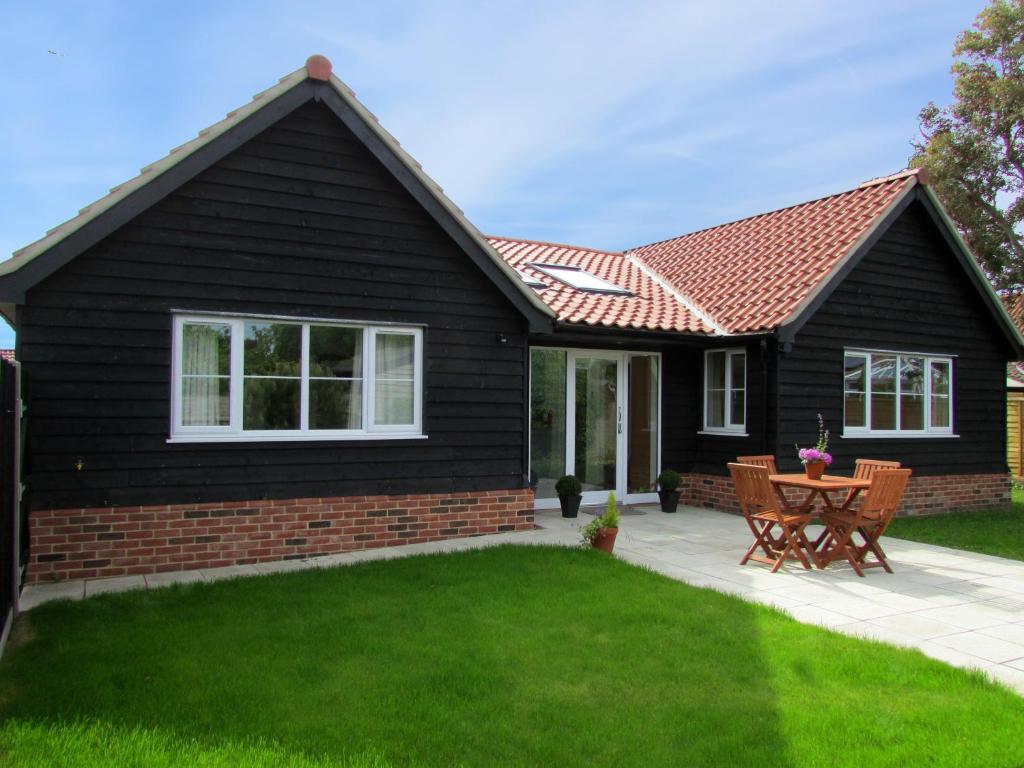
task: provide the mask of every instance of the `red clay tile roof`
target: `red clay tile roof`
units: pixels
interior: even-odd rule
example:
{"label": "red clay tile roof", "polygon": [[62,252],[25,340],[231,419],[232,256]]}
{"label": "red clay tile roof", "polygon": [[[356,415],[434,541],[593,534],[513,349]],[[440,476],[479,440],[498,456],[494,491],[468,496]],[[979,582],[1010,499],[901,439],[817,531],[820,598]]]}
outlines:
{"label": "red clay tile roof", "polygon": [[[714,333],[716,328],[687,306],[671,289],[661,283],[642,266],[625,254],[543,242],[490,237],[488,241],[509,265],[542,282],[547,288],[538,289],[538,295],[556,314],[559,321],[578,324],[645,330],[699,333]],[[630,296],[578,290],[530,266],[531,262],[563,265],[579,267],[604,280],[629,291]]]}
{"label": "red clay tile roof", "polygon": [[728,333],[766,332],[782,324],[807,300],[891,206],[919,180],[917,171],[907,171],[867,182],[852,190],[634,249],[630,253],[655,271]]}
{"label": "red clay tile roof", "polygon": [[0,349],[0,359],[10,361],[14,360],[14,349]]}
{"label": "red clay tile roof", "polygon": [[1024,364],[1016,362],[1007,363],[1007,385],[1016,388],[1024,388]]}
{"label": "red clay tile roof", "polygon": [[1001,294],[1000,298],[1007,313],[1018,329],[1024,331],[1024,292],[1018,291]]}

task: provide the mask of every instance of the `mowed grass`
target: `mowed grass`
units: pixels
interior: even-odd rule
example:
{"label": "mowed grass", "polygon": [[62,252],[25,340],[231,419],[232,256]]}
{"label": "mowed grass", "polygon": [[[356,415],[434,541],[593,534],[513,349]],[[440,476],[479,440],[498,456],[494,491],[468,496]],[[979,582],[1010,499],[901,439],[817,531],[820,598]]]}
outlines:
{"label": "mowed grass", "polygon": [[1024,489],[1014,488],[1012,507],[1002,510],[962,513],[913,518],[897,518],[893,520],[886,532],[888,536],[1024,561]]}
{"label": "mowed grass", "polygon": [[918,654],[801,625],[771,609],[680,583],[590,550],[506,547],[447,555],[426,556],[43,605],[26,615],[0,666],[0,764],[88,766],[113,765],[342,765],[773,766],[1016,766],[1024,763],[1024,699],[974,673],[949,667]]}

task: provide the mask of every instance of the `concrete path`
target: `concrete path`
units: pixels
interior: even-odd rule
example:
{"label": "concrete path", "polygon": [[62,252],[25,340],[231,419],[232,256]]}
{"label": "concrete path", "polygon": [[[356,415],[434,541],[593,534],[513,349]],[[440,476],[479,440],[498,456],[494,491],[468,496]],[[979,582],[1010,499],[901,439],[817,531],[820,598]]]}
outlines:
{"label": "concrete path", "polygon": [[[834,564],[824,571],[806,571],[794,564],[773,575],[759,564],[737,565],[751,537],[742,517],[685,507],[675,514],[664,514],[655,506],[641,506],[623,515],[615,555],[692,585],[711,588],[782,609],[798,620],[848,634],[918,649],[929,656],[957,666],[980,669],[1024,695],[1024,562],[1016,561],[889,538],[882,540],[895,574],[873,569],[860,579],[848,566]],[[449,552],[508,543],[573,545],[579,542],[579,526],[593,518],[584,511],[577,520],[564,520],[557,512],[537,513],[538,530],[365,551],[309,559],[195,571],[27,586],[19,604],[23,611],[51,599],[77,599],[101,593],[320,567],[327,567],[429,552]]]}

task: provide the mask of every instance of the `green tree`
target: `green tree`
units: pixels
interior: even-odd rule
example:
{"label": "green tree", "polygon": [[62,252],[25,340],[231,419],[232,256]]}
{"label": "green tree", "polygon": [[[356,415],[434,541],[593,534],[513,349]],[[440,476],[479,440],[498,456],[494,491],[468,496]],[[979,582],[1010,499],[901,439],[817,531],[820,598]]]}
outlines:
{"label": "green tree", "polygon": [[1024,218],[1024,60],[1024,0],[995,0],[978,15],[972,28],[960,34],[953,49],[954,102],[943,109],[930,102],[919,114],[922,138],[912,143],[915,149],[910,166],[928,169],[932,185],[980,263],[998,288],[1020,287],[1024,282],[1024,249],[1021,236],[1021,223]]}

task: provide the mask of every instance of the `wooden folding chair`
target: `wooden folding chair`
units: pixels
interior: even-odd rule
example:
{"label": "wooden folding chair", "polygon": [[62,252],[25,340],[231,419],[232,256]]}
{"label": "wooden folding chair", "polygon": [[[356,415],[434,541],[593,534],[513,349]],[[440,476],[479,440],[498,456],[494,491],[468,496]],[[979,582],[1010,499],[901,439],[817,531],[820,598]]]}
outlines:
{"label": "wooden folding chair", "polygon": [[[853,475],[854,479],[871,480],[875,472],[879,469],[899,469],[901,466],[900,462],[893,461],[866,459],[855,459],[855,469]],[[857,490],[851,489],[848,494],[842,505],[844,507],[848,507],[859,494]]]}
{"label": "wooden folding chair", "polygon": [[[805,553],[810,553],[813,560],[817,561],[804,532],[806,526],[813,517],[808,513],[810,506],[793,507],[783,503],[774,492],[769,477],[769,470],[763,466],[729,463],[728,466],[742,512],[755,539],[739,563],[744,566],[750,559],[772,565],[771,573],[777,572],[786,559],[795,558],[807,569],[812,568]],[[777,536],[771,533],[776,526],[780,532]],[[764,555],[756,553],[759,548]]]}
{"label": "wooden folding chair", "polygon": [[[880,538],[899,509],[911,473],[911,469],[875,468],[872,473],[870,486],[855,509],[844,507],[821,516],[829,535],[827,550],[819,557],[822,567],[841,557],[845,557],[859,576],[864,577],[864,569],[881,566],[888,574],[893,572],[879,543]],[[869,552],[875,555],[875,561],[869,563],[866,559]],[[864,541],[858,545],[853,538],[855,532]]]}
{"label": "wooden folding chair", "polygon": [[746,465],[761,466],[767,469],[770,474],[778,474],[775,457],[774,455],[757,455],[755,456],[741,456],[737,457],[737,463]]}
{"label": "wooden folding chair", "polygon": [[[737,457],[737,463],[746,465],[761,466],[766,468],[770,474],[777,474],[778,472],[774,455],[753,455],[751,456],[741,456]],[[776,486],[774,489],[776,494],[783,505],[787,505],[790,503],[782,490]],[[773,536],[773,544],[778,545],[780,542]]]}

